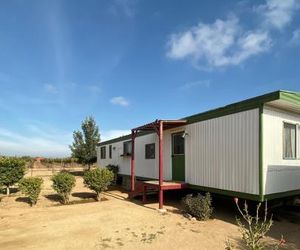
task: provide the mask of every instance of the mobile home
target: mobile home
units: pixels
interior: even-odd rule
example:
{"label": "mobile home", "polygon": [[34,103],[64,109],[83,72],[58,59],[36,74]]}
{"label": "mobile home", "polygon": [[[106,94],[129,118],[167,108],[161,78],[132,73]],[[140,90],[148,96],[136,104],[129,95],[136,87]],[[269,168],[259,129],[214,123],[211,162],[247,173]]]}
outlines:
{"label": "mobile home", "polygon": [[[125,180],[134,174],[136,179],[150,179],[157,180],[160,176],[163,181],[183,181],[190,188],[237,197],[259,201],[296,195],[300,194],[300,92],[277,91],[191,116],[175,121],[158,120],[132,130],[132,134],[99,143],[97,150],[97,164],[101,167],[111,164],[119,165],[119,173]],[[155,132],[155,123],[169,125],[161,128],[163,133]],[[151,125],[153,130],[147,129]],[[163,169],[159,168],[163,164]]]}

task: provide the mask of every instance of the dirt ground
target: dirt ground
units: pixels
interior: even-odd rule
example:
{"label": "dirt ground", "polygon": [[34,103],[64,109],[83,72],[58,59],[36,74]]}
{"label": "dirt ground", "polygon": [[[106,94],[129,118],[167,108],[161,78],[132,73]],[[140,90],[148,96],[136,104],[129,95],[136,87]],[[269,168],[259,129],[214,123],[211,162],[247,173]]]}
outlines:
{"label": "dirt ground", "polygon": [[[166,204],[167,213],[157,212],[157,197],[150,198],[149,203],[144,205],[138,200],[133,202],[127,199],[127,194],[120,189],[109,190],[104,195],[105,200],[100,202],[88,202],[83,204],[59,205],[58,198],[52,189],[49,177],[44,177],[44,187],[37,205],[31,208],[24,197],[19,193],[13,193],[11,197],[4,197],[0,203],[0,249],[122,249],[225,249],[225,240],[229,239],[237,249],[242,249],[239,232],[234,220],[236,213],[233,207],[222,204],[215,207],[214,218],[205,222],[201,222],[187,219],[180,213],[179,201],[172,201],[166,197]],[[270,243],[278,241],[282,233],[287,242],[283,249],[300,249],[300,225],[285,221],[275,222],[270,235],[266,240]],[[93,195],[83,184],[81,177],[76,177],[77,184],[71,197],[71,201],[92,201]]]}

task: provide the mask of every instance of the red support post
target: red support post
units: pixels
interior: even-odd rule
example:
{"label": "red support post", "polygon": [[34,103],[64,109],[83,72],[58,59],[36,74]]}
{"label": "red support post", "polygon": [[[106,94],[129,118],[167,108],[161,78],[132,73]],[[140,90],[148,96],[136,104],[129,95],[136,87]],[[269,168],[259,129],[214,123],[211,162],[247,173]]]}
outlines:
{"label": "red support post", "polygon": [[136,131],[132,130],[132,143],[131,160],[131,191],[133,192],[135,189],[135,149],[134,151],[135,147],[135,139]]}
{"label": "red support post", "polygon": [[162,188],[163,182],[163,123],[161,120],[159,123],[159,209],[163,209],[163,192]]}

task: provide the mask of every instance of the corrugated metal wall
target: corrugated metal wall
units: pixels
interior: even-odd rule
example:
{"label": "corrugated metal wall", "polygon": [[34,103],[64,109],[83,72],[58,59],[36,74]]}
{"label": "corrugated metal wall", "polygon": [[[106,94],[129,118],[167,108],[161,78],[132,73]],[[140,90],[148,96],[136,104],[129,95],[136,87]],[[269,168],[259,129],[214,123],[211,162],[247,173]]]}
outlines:
{"label": "corrugated metal wall", "polygon": [[295,160],[291,160],[283,159],[283,123],[286,122],[294,124],[300,123],[300,115],[295,114],[284,111],[271,107],[265,106],[263,114],[263,153],[264,151],[263,158],[264,182],[265,194],[269,194],[288,191],[292,190],[296,190],[300,189],[300,159]]}
{"label": "corrugated metal wall", "polygon": [[[258,194],[258,185],[259,155],[258,151],[259,139],[259,111],[257,109],[247,111],[221,117],[188,125],[186,126],[185,130],[188,134],[185,138],[185,143],[186,161],[185,165],[186,175],[186,182],[196,185],[234,191],[254,194]],[[152,134],[136,138],[136,175],[151,178],[158,178],[158,138],[156,134]],[[120,166],[120,174],[130,175],[130,157],[120,157],[123,151],[123,141],[111,144],[116,148],[113,152],[113,159],[100,160],[99,165],[104,166],[111,164],[116,164]],[[171,133],[185,129],[183,128],[179,128],[164,132],[164,180],[171,180],[172,176],[171,161]],[[145,144],[156,142],[156,159],[145,160]],[[107,157],[108,155],[108,144],[107,147]]]}
{"label": "corrugated metal wall", "polygon": [[186,127],[186,132],[190,135],[186,137],[186,181],[191,184],[202,186],[247,193],[255,194],[259,193],[258,178],[259,180],[259,152],[258,148],[259,142],[259,110],[255,109],[192,124]]}
{"label": "corrugated metal wall", "polygon": [[[143,136],[136,137],[135,151],[136,167],[136,175],[141,177],[154,178],[158,178],[158,153],[159,155],[158,146],[158,136],[154,133]],[[125,157],[119,156],[123,154],[123,141],[110,144],[114,148],[115,148],[112,152],[112,159],[108,159],[108,151],[110,146],[106,145],[106,151],[107,155],[106,159],[100,159],[100,148],[97,149],[98,155],[98,166],[106,166],[109,164],[114,164],[119,166],[119,170],[120,174],[130,175],[130,164],[131,158],[128,156]],[[170,134],[167,130],[164,134],[164,155],[166,156],[164,159],[164,180],[171,180],[171,156],[170,158],[171,143]],[[145,145],[151,143],[155,143],[155,159],[145,159]]]}

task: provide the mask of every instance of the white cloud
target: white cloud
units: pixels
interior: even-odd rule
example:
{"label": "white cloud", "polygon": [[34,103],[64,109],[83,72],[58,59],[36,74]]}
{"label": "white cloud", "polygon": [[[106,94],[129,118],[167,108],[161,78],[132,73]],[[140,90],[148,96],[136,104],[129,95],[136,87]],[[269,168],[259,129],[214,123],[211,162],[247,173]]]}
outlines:
{"label": "white cloud", "polygon": [[[68,143],[62,141],[62,137],[69,138],[66,140],[72,140],[70,135],[63,136],[59,134],[50,138],[50,136],[25,136],[7,129],[0,127],[0,155],[17,155],[46,156],[58,157],[69,156],[70,152],[68,147]],[[47,134],[46,131],[42,133]]]}
{"label": "white cloud", "polygon": [[211,81],[209,80],[200,80],[198,81],[188,82],[179,87],[179,90],[188,90],[192,88],[198,87],[199,86],[207,88],[209,88],[211,84]]}
{"label": "white cloud", "polygon": [[267,27],[268,28],[273,28],[281,30],[292,21],[293,15],[295,11],[299,6],[299,2],[296,1],[298,0],[267,0],[266,3],[254,8],[263,18],[264,19],[264,23]]}
{"label": "white cloud", "polygon": [[130,134],[132,132],[129,130],[110,130],[106,131],[102,131],[101,134],[101,141],[105,141],[116,138],[122,136]]}
{"label": "white cloud", "polygon": [[116,16],[117,16],[120,14],[122,14],[129,18],[133,18],[135,16],[136,12],[136,8],[137,0],[113,0],[111,4],[108,9],[110,13]]}
{"label": "white cloud", "polygon": [[290,44],[293,45],[299,45],[300,43],[300,29],[297,29],[293,31],[292,37],[290,41]]}
{"label": "white cloud", "polygon": [[56,86],[52,84],[44,84],[44,87],[45,91],[49,93],[54,94],[58,93],[58,90]]}
{"label": "white cloud", "polygon": [[232,16],[225,20],[217,19],[214,23],[210,24],[200,23],[196,26],[192,27],[181,33],[171,35],[168,44],[167,57],[174,59],[190,59],[195,67],[204,69],[208,69],[228,66],[231,65],[238,65],[253,56],[267,51],[272,45],[268,32],[257,30],[252,30],[247,32],[243,31],[239,24],[239,20],[236,17]]}
{"label": "white cloud", "polygon": [[129,106],[129,101],[125,98],[122,96],[116,96],[118,97],[114,97],[109,101],[113,104],[116,105],[125,106]]}

